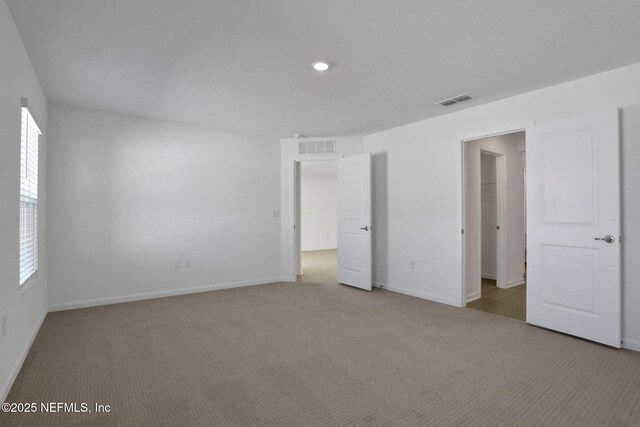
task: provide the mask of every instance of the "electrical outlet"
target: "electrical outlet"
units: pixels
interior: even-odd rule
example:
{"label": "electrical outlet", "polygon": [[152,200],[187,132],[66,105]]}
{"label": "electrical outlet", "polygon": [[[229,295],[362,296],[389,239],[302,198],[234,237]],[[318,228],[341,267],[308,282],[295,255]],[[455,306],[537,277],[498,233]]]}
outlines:
{"label": "electrical outlet", "polygon": [[0,318],[1,327],[0,325],[1,333],[1,337],[4,337],[7,333],[7,317],[8,316],[4,315]]}
{"label": "electrical outlet", "polygon": [[272,218],[276,218],[280,217],[280,210],[278,209],[271,209],[271,216]]}
{"label": "electrical outlet", "polygon": [[191,268],[191,260],[192,259],[188,258],[184,260],[184,268]]}
{"label": "electrical outlet", "polygon": [[181,260],[177,259],[179,260],[174,260],[174,269],[178,269],[181,268],[182,264]]}

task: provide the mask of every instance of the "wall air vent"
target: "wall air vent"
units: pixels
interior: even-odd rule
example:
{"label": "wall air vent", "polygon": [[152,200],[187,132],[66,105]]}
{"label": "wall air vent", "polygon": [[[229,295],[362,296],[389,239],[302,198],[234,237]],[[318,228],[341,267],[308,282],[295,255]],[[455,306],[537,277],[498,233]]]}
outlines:
{"label": "wall air vent", "polygon": [[446,99],[437,103],[439,105],[441,105],[446,107],[472,99],[472,97],[465,93],[448,99]]}
{"label": "wall air vent", "polygon": [[298,141],[298,155],[303,155],[334,154],[336,147],[336,139],[312,139],[308,138],[303,141]]}

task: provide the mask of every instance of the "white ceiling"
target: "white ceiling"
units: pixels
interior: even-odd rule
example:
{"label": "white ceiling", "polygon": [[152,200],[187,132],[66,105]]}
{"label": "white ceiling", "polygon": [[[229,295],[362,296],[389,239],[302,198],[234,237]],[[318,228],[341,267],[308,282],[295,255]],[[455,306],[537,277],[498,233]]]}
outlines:
{"label": "white ceiling", "polygon": [[335,160],[326,160],[324,161],[305,161],[301,163],[301,173],[304,175],[318,175],[337,176],[337,164]]}
{"label": "white ceiling", "polygon": [[[632,0],[260,0],[7,0],[47,95],[52,102],[286,138],[295,132],[313,136],[365,134],[633,63],[640,62],[640,1]],[[446,109],[433,103],[466,91],[476,99]],[[313,71],[309,64],[319,57],[337,65],[323,75]]]}

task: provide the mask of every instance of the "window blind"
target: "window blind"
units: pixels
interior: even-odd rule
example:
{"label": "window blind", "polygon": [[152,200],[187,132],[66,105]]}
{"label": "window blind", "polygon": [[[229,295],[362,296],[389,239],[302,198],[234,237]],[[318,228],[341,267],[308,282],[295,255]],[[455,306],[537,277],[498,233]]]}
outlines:
{"label": "window blind", "polygon": [[38,161],[38,142],[41,132],[27,108],[22,107],[21,141],[20,218],[20,285],[24,284],[37,270],[38,266]]}

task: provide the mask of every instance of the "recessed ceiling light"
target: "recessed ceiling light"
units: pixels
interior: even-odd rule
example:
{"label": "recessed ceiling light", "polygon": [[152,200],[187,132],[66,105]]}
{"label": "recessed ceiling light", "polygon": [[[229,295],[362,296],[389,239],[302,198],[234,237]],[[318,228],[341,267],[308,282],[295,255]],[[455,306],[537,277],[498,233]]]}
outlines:
{"label": "recessed ceiling light", "polygon": [[312,64],[313,68],[318,71],[325,71],[330,68],[330,63],[326,61],[318,60],[319,61],[314,61]]}

